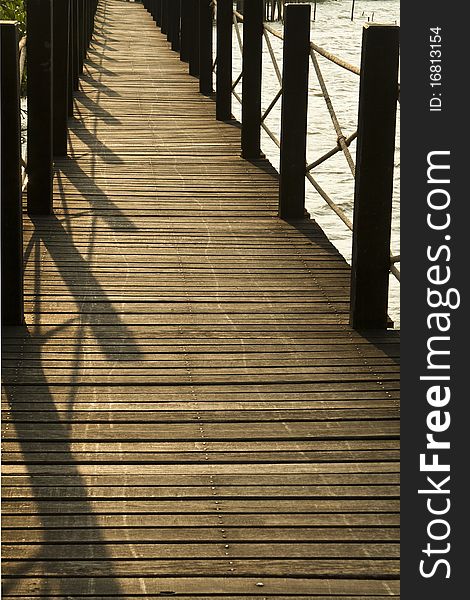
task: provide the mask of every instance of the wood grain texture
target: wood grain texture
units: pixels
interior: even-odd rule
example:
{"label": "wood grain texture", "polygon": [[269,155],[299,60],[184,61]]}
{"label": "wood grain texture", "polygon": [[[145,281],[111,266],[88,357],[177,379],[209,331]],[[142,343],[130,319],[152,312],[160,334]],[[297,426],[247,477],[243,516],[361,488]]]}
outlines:
{"label": "wood grain texture", "polygon": [[283,221],[277,218],[278,176],[267,160],[248,162],[240,157],[240,125],[216,121],[213,99],[199,95],[197,79],[191,77],[141,4],[116,0],[100,0],[95,31],[69,125],[68,156],[55,164],[53,217],[25,218],[25,267],[26,327],[5,328],[3,343],[3,595],[17,600],[176,597],[184,599],[371,600],[399,596],[399,332],[356,332],[349,327],[349,266],[313,220]]}

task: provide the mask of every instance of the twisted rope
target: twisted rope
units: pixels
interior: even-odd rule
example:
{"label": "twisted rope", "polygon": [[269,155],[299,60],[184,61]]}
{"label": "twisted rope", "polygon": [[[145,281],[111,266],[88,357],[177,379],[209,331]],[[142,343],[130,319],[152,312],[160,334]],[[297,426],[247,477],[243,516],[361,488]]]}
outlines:
{"label": "twisted rope", "polygon": [[[352,142],[357,138],[358,132],[356,131],[348,137],[344,135],[327,88],[316,54],[321,56],[340,67],[356,75],[360,75],[360,68],[351,64],[312,42],[310,42],[310,54],[313,66],[334,128],[337,136],[337,146],[306,166],[306,178],[318,193],[349,230],[353,231],[353,223],[342,208],[337,205],[311,174],[312,170],[339,152],[343,152],[352,176],[355,177],[355,164],[349,149]],[[263,23],[263,36],[279,83],[281,87],[272,101],[261,117],[261,126],[277,147],[280,148],[280,140],[264,122],[282,95],[283,90],[282,74],[268,33],[282,41],[284,41],[284,34],[268,24]],[[243,44],[240,32],[239,23],[245,21],[242,14],[234,10],[233,17],[239,48],[243,54]],[[400,282],[400,271],[395,265],[400,262],[400,255],[390,255],[390,272]],[[242,76],[242,72],[234,83],[232,91],[238,102],[242,103],[242,98],[234,91]]]}
{"label": "twisted rope", "polygon": [[338,120],[330,97],[321,71],[314,51],[311,49],[310,54],[314,67],[322,92],[327,107],[336,133],[338,142],[344,154],[353,177],[355,177],[355,165],[351,155],[340,125]]}

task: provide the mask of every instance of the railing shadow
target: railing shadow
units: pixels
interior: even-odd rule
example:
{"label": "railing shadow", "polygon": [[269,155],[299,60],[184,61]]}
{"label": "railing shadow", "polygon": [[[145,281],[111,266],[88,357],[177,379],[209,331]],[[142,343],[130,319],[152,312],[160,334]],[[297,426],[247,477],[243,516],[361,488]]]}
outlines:
{"label": "railing shadow", "polygon": [[[103,66],[102,62],[105,57],[102,56],[102,54],[98,54],[101,60],[99,63],[94,60],[89,56],[87,58],[85,63],[85,67],[89,66],[103,73],[107,76],[112,77],[118,77],[118,74],[117,74]],[[107,56],[105,60],[110,60]],[[116,59],[111,59],[114,61]]]}
{"label": "railing shadow", "polygon": [[[13,453],[4,460],[4,472],[26,476],[29,486],[18,496],[8,498],[9,508],[4,516],[15,515],[16,529],[24,529],[19,520],[26,517],[41,532],[42,538],[38,545],[19,544],[14,563],[4,559],[4,595],[28,597],[20,588],[26,579],[39,580],[33,595],[48,598],[92,594],[96,576],[106,576],[106,596],[110,598],[124,597],[111,555],[101,530],[100,514],[89,496],[79,457],[74,454],[75,439],[72,430],[78,391],[82,385],[95,386],[92,376],[85,380],[83,362],[87,357],[83,343],[88,339],[97,344],[103,363],[113,365],[124,360],[119,350],[121,341],[125,340],[134,364],[142,354],[132,330],[125,325],[88,260],[96,242],[98,219],[104,220],[110,228],[135,232],[136,226],[113,203],[106,191],[95,184],[96,159],[93,155],[86,173],[79,164],[80,156],[99,153],[105,163],[122,164],[122,159],[98,139],[95,131],[87,131],[83,122],[74,130],[87,149],[61,162],[72,176],[70,180],[83,201],[89,203],[85,214],[91,220],[86,237],[76,247],[71,231],[71,220],[81,218],[79,209],[68,210],[69,190],[65,193],[59,170],[57,177],[59,192],[55,194],[56,209],[60,201],[63,215],[31,218],[33,229],[24,252],[27,277],[28,326],[3,329],[8,348],[5,360],[4,393],[10,414],[5,439]],[[93,528],[98,536],[84,557],[72,560],[53,552],[58,545],[54,528],[66,529],[70,527]],[[94,112],[95,119],[105,119],[108,123],[119,124],[119,120],[99,105],[99,96],[93,100],[80,93],[80,102]],[[63,377],[56,379],[47,355],[51,347],[55,356],[61,354],[60,342],[65,339],[67,344],[66,368],[59,371]],[[93,45],[101,51],[106,46],[106,60],[114,60],[108,55],[115,50],[105,45],[114,38],[104,35],[102,41],[95,39]],[[61,302],[76,303],[76,310],[43,309],[47,303]],[[60,493],[64,472],[74,488],[73,498]],[[100,216],[91,214],[96,198],[100,198]],[[78,590],[73,589],[73,579],[79,567],[80,572]],[[35,403],[40,403],[41,419],[35,413]],[[89,576],[86,571],[86,561],[92,559]],[[91,291],[93,297],[84,299],[83,291]],[[115,378],[110,385],[119,384],[119,378]],[[46,472],[48,482],[45,490],[44,477]],[[52,296],[58,288],[58,299]],[[103,4],[98,13],[104,15]],[[92,48],[92,56],[98,53]]]}
{"label": "railing shadow", "polygon": [[[297,220],[286,220],[285,222],[298,231],[304,238],[312,243],[315,247],[323,249],[328,252],[329,258],[335,258],[343,263],[347,273],[347,284],[346,291],[349,299],[350,289],[350,266],[335,246],[329,239],[320,226],[313,218]],[[382,352],[396,364],[400,364],[397,346],[400,336],[399,331],[391,330],[361,330],[356,332],[366,341]]]}
{"label": "railing shadow", "polygon": [[[41,576],[42,573],[50,573],[52,564],[48,550],[55,545],[54,529],[50,527],[51,511],[51,499],[38,495],[36,490],[41,489],[41,469],[25,460],[24,464],[32,493],[30,498],[16,498],[19,504],[30,501],[35,503],[34,515],[37,516],[43,537],[41,545],[35,556],[28,556],[28,560],[17,561],[16,569],[4,571],[3,592],[6,595],[14,593],[18,581],[29,577],[41,580],[37,595],[47,598],[52,598],[59,594],[68,597],[71,585],[66,585],[63,580],[74,575],[67,575],[67,561],[63,559],[57,560],[59,573],[54,574],[53,578]],[[74,502],[77,524],[84,527],[90,527],[99,531],[100,527],[87,493],[87,488],[71,448],[72,441],[68,429],[61,421],[49,383],[41,368],[35,370],[34,384],[41,390],[41,401],[50,418],[47,424],[47,434],[50,439],[54,439],[54,449],[61,453],[61,462],[67,464],[67,474],[73,479],[75,488]],[[26,454],[29,449],[29,443],[34,442],[38,453],[44,454],[50,451],[50,442],[40,439],[35,431],[42,426],[32,423],[29,428],[22,428],[21,424],[17,426],[16,441],[19,445],[21,453]],[[99,543],[93,546],[94,559],[101,561],[106,565],[108,581],[108,592],[112,598],[122,595],[117,575],[113,571],[112,560],[104,543]],[[5,395],[9,405],[12,420],[19,423],[24,418],[22,408],[25,404],[18,402],[14,386],[4,385]],[[26,330],[23,342],[26,348],[31,340],[30,333]],[[61,520],[61,512],[57,509],[54,513]],[[22,509],[18,508],[18,514],[26,515]],[[57,496],[52,502],[57,503]],[[4,461],[4,468],[8,465]]]}
{"label": "railing shadow", "polygon": [[[61,456],[60,462],[67,465],[67,473],[74,481],[74,513],[67,518],[76,519],[78,525],[99,530],[100,526],[87,493],[87,486],[80,472],[80,466],[72,450],[73,439],[65,421],[72,422],[73,418],[75,396],[79,388],[82,371],[81,363],[84,355],[81,345],[84,338],[85,328],[90,329],[106,361],[113,362],[122,358],[109,343],[111,337],[119,349],[120,340],[124,340],[132,353],[138,358],[141,351],[129,328],[123,324],[101,284],[57,217],[34,217],[35,230],[27,247],[27,255],[35,274],[35,294],[40,293],[41,267],[41,247],[46,249],[71,296],[76,298],[77,306],[76,322],[67,326],[68,314],[64,315],[64,323],[52,329],[50,334],[45,336],[38,323],[32,333],[25,327],[19,343],[16,369],[7,369],[4,390],[11,414],[11,421],[15,423],[16,437],[7,440],[18,444],[30,482],[31,498],[17,498],[16,501],[32,501],[36,505],[33,513],[38,518],[43,536],[42,544],[37,554],[17,563],[15,570],[9,571],[3,587],[5,594],[13,592],[18,580],[28,577],[38,577],[41,581],[40,594],[45,597],[52,597],[62,592],[66,596],[70,589],[67,585],[61,589],[63,578],[67,577],[67,560],[57,561],[60,566],[52,579],[38,575],[42,572],[50,573],[52,564],[48,553],[55,539],[50,528],[51,502],[59,503],[68,501],[57,496],[52,500],[37,493],[41,488],[41,469],[27,459],[31,443],[35,442],[35,455],[47,456],[52,441],[55,449]],[[68,380],[59,387],[68,389],[67,410],[60,414],[56,406],[54,395],[55,386],[49,380],[42,363],[42,348],[57,333],[70,330],[74,331],[76,345],[71,367],[67,371]],[[113,572],[112,561],[105,543],[93,544],[93,559],[107,569],[108,587],[107,592],[111,597],[120,595],[119,583]],[[106,327],[100,324],[98,315],[83,310],[83,304],[78,292],[92,288],[95,301],[102,303],[106,310]],[[34,417],[25,424],[24,414],[26,394],[30,394],[33,403],[35,390],[41,405],[41,410],[47,414],[47,425],[34,422]],[[39,359],[32,370],[25,364],[19,355],[29,355],[29,350]],[[74,269],[63,268],[64,258],[74,264]],[[61,515],[60,508],[52,513]],[[18,514],[25,514],[19,507]],[[23,373],[28,380],[21,379]]]}
{"label": "railing shadow", "polygon": [[[101,326],[91,317],[92,313],[87,313],[77,290],[93,289],[94,295],[94,302],[102,303],[106,309],[107,321],[105,326],[116,329],[116,340],[123,339],[131,341],[135,353],[140,353],[137,341],[135,340],[131,331],[122,321],[119,314],[113,307],[112,302],[97,278],[93,273],[91,267],[74,244],[69,234],[57,217],[53,215],[48,217],[34,217],[32,220],[35,226],[35,232],[33,236],[35,240],[42,243],[52,259],[63,281],[71,296],[76,297],[77,313],[84,320],[80,321],[91,328],[94,337],[99,343],[103,352],[109,360],[115,360],[118,356],[106,345],[100,344],[102,336]],[[61,268],[64,262],[73,263],[73,269],[67,268]]]}
{"label": "railing shadow", "polygon": [[101,106],[91,98],[87,96],[82,92],[79,97],[79,101],[85,108],[94,113],[95,118],[100,118],[104,117],[109,123],[114,124],[120,124],[120,121],[116,118],[108,111]]}

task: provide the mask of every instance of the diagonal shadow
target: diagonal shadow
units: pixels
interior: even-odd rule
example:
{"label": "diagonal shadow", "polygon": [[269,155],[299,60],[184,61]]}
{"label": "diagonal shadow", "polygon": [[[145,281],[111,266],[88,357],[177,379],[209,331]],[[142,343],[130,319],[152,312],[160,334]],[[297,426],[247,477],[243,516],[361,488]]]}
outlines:
{"label": "diagonal shadow", "polygon": [[93,60],[88,55],[85,65],[87,72],[90,73],[89,69],[86,67],[90,66],[94,68],[95,70],[100,72],[104,74],[109,77],[118,77],[118,75],[109,69],[108,69],[102,65],[104,58],[101,54],[99,54],[100,62]]}
{"label": "diagonal shadow", "polygon": [[[21,426],[24,416],[25,396],[17,390],[23,387],[17,385],[16,374],[12,381],[6,381],[5,394],[9,404],[12,421],[19,424],[15,437],[8,440],[17,442],[23,455],[27,455],[31,441],[36,444],[36,451],[44,456],[50,449],[50,443],[54,441],[54,451],[61,453],[61,463],[67,465],[69,475],[73,477],[75,490],[74,499],[75,513],[67,518],[69,523],[79,519],[80,526],[93,528],[99,531],[100,527],[87,493],[87,487],[71,448],[72,440],[66,424],[62,423],[56,407],[51,386],[41,365],[34,369],[33,381],[23,389],[29,390],[29,385],[33,385],[39,395],[43,410],[48,413],[47,436],[38,436],[35,428],[45,427],[39,423],[29,422],[27,427]],[[127,344],[131,343],[132,352],[139,356],[140,350],[131,332],[122,322],[103,288],[60,221],[55,216],[34,218],[35,230],[26,251],[35,273],[35,291],[39,294],[41,271],[40,267],[41,255],[39,250],[41,241],[50,254],[69,292],[74,296],[81,290],[91,287],[99,301],[107,308],[107,324],[105,329],[113,328],[113,340],[119,345],[119,339],[125,339]],[[7,594],[14,591],[17,581],[26,577],[37,577],[37,573],[50,571],[51,562],[48,553],[54,540],[50,524],[51,499],[36,493],[40,488],[40,472],[35,465],[25,460],[22,464],[26,467],[33,498],[17,498],[18,502],[32,500],[35,505],[34,514],[38,517],[43,535],[43,541],[36,555],[18,563],[16,569],[9,572],[4,581],[3,592]],[[107,593],[112,597],[121,595],[117,577],[113,572],[113,562],[102,539],[103,543],[93,544],[93,559],[100,562],[108,581]],[[77,339],[82,338],[80,331],[86,325],[91,329],[105,357],[111,361],[118,359],[119,355],[109,344],[109,337],[103,338],[103,327],[92,317],[88,320],[85,315],[77,330]],[[41,577],[41,595],[47,597],[55,596],[66,574],[59,578]],[[66,386],[76,392],[82,357],[81,347],[77,346],[70,378]],[[25,328],[21,343],[22,351],[37,347],[37,338]],[[62,268],[64,254],[74,262],[74,271]],[[60,569],[66,573],[68,563],[62,562]],[[68,502],[59,496],[56,500]],[[69,590],[63,589],[64,596]],[[27,391],[29,401],[31,391]],[[20,508],[17,514],[23,514]]]}
{"label": "diagonal shadow", "polygon": [[[24,397],[20,386],[6,384],[3,389],[9,405],[12,421],[18,424],[15,435],[8,438],[8,442],[16,442],[22,454],[26,455],[29,450],[29,443],[34,442],[39,453],[44,454],[50,451],[50,441],[54,440],[54,449],[60,452],[62,456],[61,462],[67,465],[67,474],[72,478],[76,487],[74,498],[75,513],[65,518],[58,510],[52,512],[56,515],[58,522],[78,522],[80,526],[93,528],[99,532],[100,525],[87,494],[87,487],[71,448],[72,441],[67,427],[62,423],[48,382],[42,368],[35,369],[34,386],[38,391],[45,410],[50,418],[47,424],[47,436],[37,435],[36,428],[40,429],[42,424],[31,422],[27,428],[20,424],[24,419]],[[58,500],[62,503],[68,501],[59,497],[54,500],[40,495],[37,491],[41,485],[41,470],[34,463],[23,460],[33,497],[17,497],[13,502],[18,502],[19,508],[13,514],[24,515],[24,511],[21,507],[22,503],[32,501],[35,505],[34,514],[38,519],[43,536],[43,541],[35,556],[17,562],[17,568],[4,573],[3,594],[14,593],[17,582],[26,577],[33,577],[41,579],[41,596],[48,598],[56,595],[57,588],[61,588],[63,579],[68,575],[63,574],[58,578],[41,577],[40,573],[50,570],[51,562],[47,552],[55,544],[54,531],[51,527],[51,505]],[[109,587],[107,591],[112,598],[122,595],[117,575],[113,570],[113,563],[103,539],[93,549],[95,560],[103,561]],[[25,327],[23,342],[25,349],[32,339]],[[62,572],[67,570],[67,561],[56,560]],[[26,387],[26,393],[30,401],[31,391]],[[66,596],[70,590],[64,589],[62,593]],[[3,460],[4,468],[9,463]]]}
{"label": "diagonal shadow", "polygon": [[[83,143],[86,146],[91,150],[90,154],[94,157],[97,155],[105,162],[109,164],[123,164],[123,159],[108,147],[105,143],[98,139],[95,133],[84,127],[74,127],[73,132]],[[72,158],[78,150],[74,149]]]}
{"label": "diagonal shadow", "polygon": [[[80,102],[89,112],[93,112],[95,118],[98,119],[105,120],[109,123],[118,125],[121,122],[109,112],[93,100],[93,99],[81,92],[75,96]],[[75,118],[70,120],[72,121],[76,119]]]}
{"label": "diagonal shadow", "polygon": [[[286,220],[287,223],[298,231],[305,238],[311,242],[313,246],[321,248],[327,251],[331,257],[336,257],[341,261],[348,270],[348,278],[350,267],[344,258],[327,236],[323,230],[314,220],[308,219],[301,220]],[[400,335],[398,331],[394,330],[366,331],[356,331],[368,342],[377,349],[381,350],[387,356],[396,364],[400,365],[399,356],[399,352],[396,345],[399,344]],[[348,282],[348,295],[349,293],[349,280]]]}
{"label": "diagonal shadow", "polygon": [[[115,97],[113,98],[121,97],[121,94],[120,94],[108,86],[107,86],[100,81],[99,77],[94,77],[92,73],[88,67],[87,63],[84,68],[84,74],[81,75],[81,81],[85,82],[92,87],[97,88],[99,92],[108,97]],[[99,68],[101,72],[100,75],[103,74],[107,70],[100,66]],[[89,61],[86,62],[89,63]]]}
{"label": "diagonal shadow", "polygon": [[[102,51],[99,51],[91,47],[88,51],[88,56],[87,61],[91,62],[93,64],[99,64],[94,61],[91,60],[90,55],[101,57],[99,58],[102,59]],[[112,57],[107,55],[106,58],[105,56],[107,62],[119,62],[118,59]]]}
{"label": "diagonal shadow", "polygon": [[[66,202],[66,198],[70,199],[70,193],[67,197],[63,189],[63,185],[62,176],[66,176],[68,180],[75,188],[80,196],[88,203],[90,208],[96,210],[100,209],[100,218],[106,222],[113,229],[120,229],[125,228],[131,232],[136,232],[138,228],[114,203],[106,192],[95,183],[94,179],[84,172],[76,161],[73,165],[73,173],[79,176],[71,178],[72,173],[71,170],[64,170],[56,172],[58,186],[61,191],[60,194],[64,211],[67,211]],[[98,199],[101,205],[102,206],[98,206]],[[118,220],[119,226],[116,225]],[[89,209],[85,209],[87,213]]]}
{"label": "diagonal shadow", "polygon": [[[122,321],[118,312],[113,308],[113,304],[97,278],[93,273],[87,261],[75,246],[69,234],[56,215],[45,217],[33,217],[32,220],[35,226],[34,238],[42,242],[53,260],[68,290],[72,296],[76,297],[77,311],[82,317],[82,323],[90,327],[94,335],[107,359],[116,360],[120,354],[114,353],[112,348],[106,344],[101,343],[103,339],[102,327],[93,316],[83,311],[83,304],[78,290],[92,289],[97,302],[102,304],[107,316],[107,327],[115,329],[116,343],[121,339],[130,342],[134,353],[140,354],[139,346],[131,331]],[[69,268],[64,268],[64,256],[67,262],[73,263],[73,270]]]}
{"label": "diagonal shadow", "polygon": [[[80,341],[86,338],[85,328],[90,331],[105,359],[112,363],[123,358],[117,350],[122,339],[135,358],[132,362],[140,359],[141,351],[131,331],[123,322],[86,257],[92,254],[96,238],[97,219],[106,220],[110,228],[133,232],[138,228],[113,203],[106,192],[95,183],[96,151],[104,162],[119,164],[124,161],[97,138],[96,132],[86,130],[83,121],[75,130],[76,134],[91,151],[83,153],[92,156],[90,168],[86,174],[73,157],[65,162],[65,177],[68,166],[73,176],[70,180],[84,200],[94,209],[98,198],[103,212],[110,213],[97,217],[86,210],[91,219],[86,242],[78,249],[67,228],[73,217],[79,216],[76,209],[72,217],[66,206],[67,200],[60,173],[58,177],[59,195],[65,215],[61,221],[55,216],[33,218],[34,231],[27,245],[25,259],[31,266],[34,299],[32,312],[39,315],[43,274],[43,256],[45,248],[63,282],[58,285],[69,294],[78,307],[75,315],[64,314],[59,327],[48,328],[49,334],[44,336],[39,317],[31,329],[22,328],[17,353],[20,357],[22,351],[39,357],[38,365],[30,372],[25,364],[15,373],[15,369],[9,370],[9,378],[5,383],[5,394],[9,404],[12,419],[17,425],[16,431],[9,435],[9,441],[15,442],[24,458],[22,462],[26,470],[31,492],[18,499],[18,508],[15,514],[20,517],[25,514],[22,504],[32,501],[34,508],[28,513],[36,516],[44,538],[35,555],[16,562],[14,571],[10,571],[5,577],[4,594],[19,595],[15,587],[18,582],[27,578],[39,578],[41,583],[34,593],[44,598],[71,597],[73,571],[70,561],[57,559],[52,564],[49,552],[56,542],[52,527],[72,527],[77,526],[96,529],[99,537],[93,545],[93,563],[100,566],[100,571],[107,581],[106,597],[113,598],[124,597],[115,568],[103,536],[99,534],[102,526],[87,492],[87,483],[81,472],[81,466],[73,452],[73,437],[56,404],[56,387],[48,380],[48,372],[41,357],[44,345],[60,331],[66,331],[70,323],[77,337],[66,384],[60,384],[61,389],[69,388],[68,403],[72,409],[80,381],[84,351]],[[61,507],[69,501],[60,492],[59,469],[54,469],[55,462],[41,462],[57,480],[49,484],[50,491],[58,490],[54,501],[41,491],[43,470],[30,457],[31,443],[35,444],[36,452],[45,457],[52,448],[62,456],[60,460],[74,486],[74,511],[71,515],[60,514]],[[97,120],[103,119],[112,124],[121,123],[98,102],[80,93],[80,102],[92,111]],[[48,416],[47,426],[31,415],[25,425],[25,409],[34,401],[41,402],[41,408]],[[83,289],[93,290],[93,302],[101,303],[98,311],[84,310]],[[78,595],[93,595],[93,577],[81,577],[82,589],[72,592]],[[116,50],[106,45],[112,38],[103,36],[104,43],[95,39],[93,45],[105,48],[107,54]],[[51,578],[40,575],[52,567],[58,571]],[[65,416],[67,422],[72,421],[71,410]],[[18,374],[27,378],[18,382]],[[105,324],[99,315],[106,314]],[[72,349],[73,343],[71,339],[68,343]],[[92,47],[91,54],[98,54]]]}

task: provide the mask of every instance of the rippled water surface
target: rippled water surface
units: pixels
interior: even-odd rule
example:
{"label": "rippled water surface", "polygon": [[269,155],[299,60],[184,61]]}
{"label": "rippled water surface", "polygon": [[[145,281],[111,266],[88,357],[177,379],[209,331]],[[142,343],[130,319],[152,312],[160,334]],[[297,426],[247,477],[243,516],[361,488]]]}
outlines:
{"label": "rippled water surface", "polygon": [[[312,24],[311,38],[313,42],[356,66],[360,66],[362,27],[369,20],[379,23],[399,23],[399,0],[355,0],[355,21],[351,21],[351,0],[325,0],[317,3],[316,19]],[[359,77],[318,56],[318,61],[337,116],[346,138],[357,129]],[[307,159],[309,164],[336,146],[337,136],[318,83],[313,66],[310,62],[309,107],[307,149]],[[339,153],[312,171],[314,176],[331,198],[352,218],[354,182],[343,153]],[[307,207],[313,218],[317,220],[344,257],[349,261],[351,256],[351,233],[329,207],[308,181],[306,181]],[[279,89],[278,79],[265,42],[264,47],[263,82],[263,108],[267,109]],[[399,253],[399,111],[398,107],[393,213],[392,246],[394,255]],[[399,322],[399,285],[392,275],[389,305],[389,314],[398,326]],[[267,134],[263,132],[263,150],[274,165],[279,167],[279,150]],[[280,130],[280,112],[281,102],[279,101],[266,120],[266,124],[279,138]],[[234,35],[234,80],[241,71],[241,56],[236,35]],[[275,37],[269,36],[279,65],[282,72],[282,42]],[[234,98],[233,114],[240,119],[240,106]],[[350,146],[351,154],[355,159],[356,145],[354,141]],[[241,96],[241,83],[235,91]],[[276,23],[274,27],[281,30],[283,25]]]}

